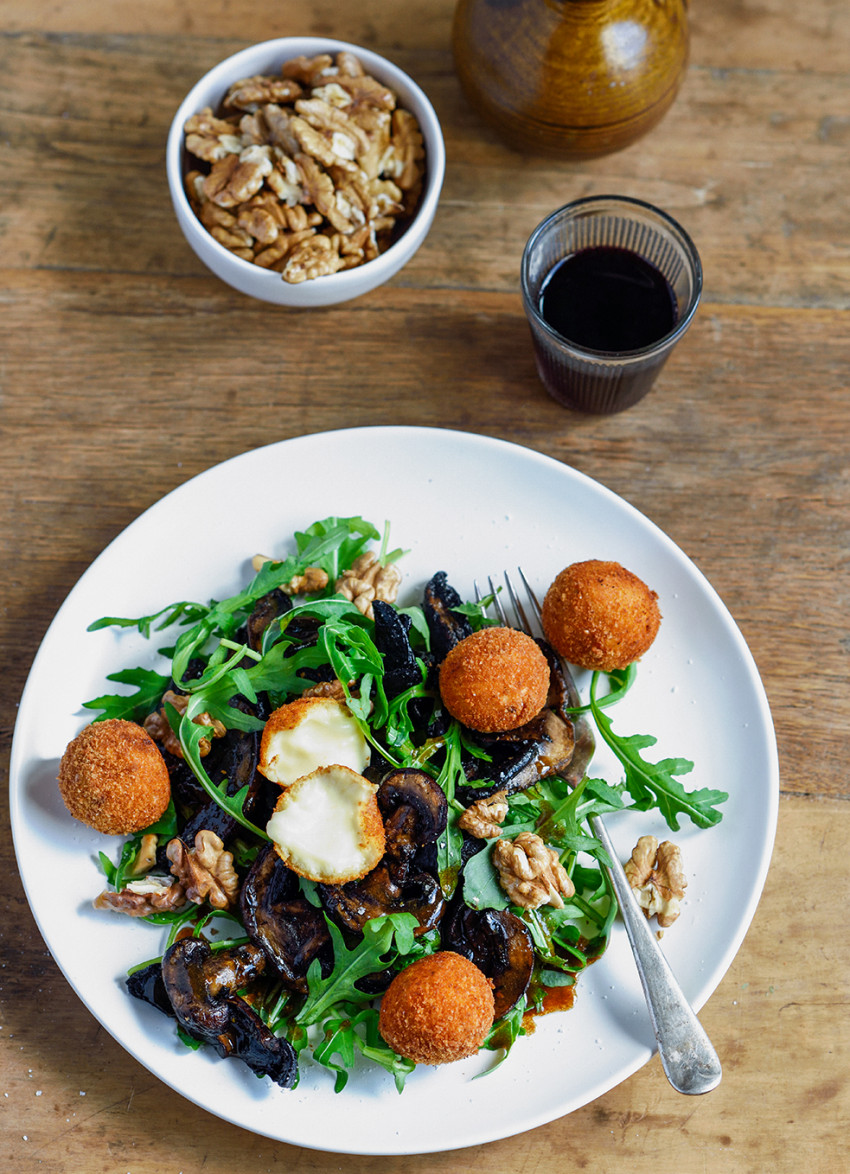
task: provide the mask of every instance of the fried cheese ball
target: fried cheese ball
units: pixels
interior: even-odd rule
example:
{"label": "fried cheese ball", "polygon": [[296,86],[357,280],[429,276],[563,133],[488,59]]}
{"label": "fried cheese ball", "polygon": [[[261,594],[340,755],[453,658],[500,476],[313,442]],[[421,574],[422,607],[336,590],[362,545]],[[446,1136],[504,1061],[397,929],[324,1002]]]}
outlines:
{"label": "fried cheese ball", "polygon": [[474,1055],[483,1044],[494,1021],[494,997],[490,982],[476,965],[462,955],[449,951],[439,951],[412,963],[394,977],[382,999],[379,1017],[379,1033],[394,1051],[418,1064],[436,1065],[448,1063]]}
{"label": "fried cheese ball", "polygon": [[608,672],[624,668],[644,655],[656,637],[661,620],[656,593],[634,574],[615,561],[589,560],[570,565],[559,573],[547,592],[542,607],[542,624],[547,639],[556,651],[568,661],[583,668]]}
{"label": "fried cheese ball", "polygon": [[460,641],[448,654],[441,665],[439,678],[440,692],[446,708],[461,723],[478,732],[491,733],[514,729],[530,721],[546,704],[549,686],[549,665],[537,643],[525,633],[506,627],[482,628]]}
{"label": "fried cheese ball", "polygon": [[163,815],[170,799],[170,779],[162,754],[146,731],[136,723],[120,719],[111,719],[89,724],[68,745],[61,759],[58,778],[59,789],[67,809],[73,817],[100,832],[111,835],[127,835],[147,828]]}

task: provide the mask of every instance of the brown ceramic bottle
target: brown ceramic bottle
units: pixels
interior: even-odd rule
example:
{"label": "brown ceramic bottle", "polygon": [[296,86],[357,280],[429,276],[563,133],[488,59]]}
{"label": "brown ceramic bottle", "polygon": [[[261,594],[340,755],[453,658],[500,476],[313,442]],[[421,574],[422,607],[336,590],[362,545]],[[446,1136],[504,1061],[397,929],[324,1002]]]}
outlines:
{"label": "brown ceramic bottle", "polygon": [[672,104],[687,67],[688,43],[687,0],[459,0],[454,16],[453,47],[458,78],[471,105],[507,144],[521,151],[579,159],[602,155],[624,148],[655,126]]}

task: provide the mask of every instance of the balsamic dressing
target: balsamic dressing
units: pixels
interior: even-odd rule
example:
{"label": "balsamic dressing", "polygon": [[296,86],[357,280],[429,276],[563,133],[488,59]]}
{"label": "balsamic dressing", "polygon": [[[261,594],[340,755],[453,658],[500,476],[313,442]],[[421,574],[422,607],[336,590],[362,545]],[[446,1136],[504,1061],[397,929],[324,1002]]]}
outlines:
{"label": "balsamic dressing", "polygon": [[571,254],[555,265],[545,279],[539,294],[539,310],[546,322],[565,339],[582,348],[599,351],[618,352],[637,350],[657,342],[674,328],[678,319],[678,308],[674,292],[665,277],[657,267],[632,251],[614,246],[591,246]]}

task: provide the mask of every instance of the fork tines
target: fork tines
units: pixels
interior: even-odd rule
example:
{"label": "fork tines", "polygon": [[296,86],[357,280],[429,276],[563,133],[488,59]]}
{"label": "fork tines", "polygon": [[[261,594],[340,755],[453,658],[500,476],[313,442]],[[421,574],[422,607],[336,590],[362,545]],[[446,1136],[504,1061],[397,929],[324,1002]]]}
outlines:
{"label": "fork tines", "polygon": [[[504,571],[503,576],[511,606],[515,615],[515,622],[511,625],[492,576],[488,576],[488,584],[494,600],[494,605],[499,621],[502,625],[515,627],[534,637],[533,626],[521,601],[508,572]],[[522,568],[517,566],[517,573],[524,587],[530,608],[537,622],[540,634],[544,636],[542,621],[542,610],[538,599]],[[580,697],[571,671],[564,659],[557,656],[561,668],[571,705],[580,706]],[[583,743],[592,751],[594,740],[585,717],[579,717],[576,723],[577,732],[580,731]],[[477,581],[474,582],[476,601],[480,603],[482,598]]]}
{"label": "fork tines", "polygon": [[[512,626],[532,635],[532,626],[508,572],[504,570],[503,577],[515,618],[512,624],[509,619],[492,576],[487,576],[490,593],[493,597],[493,605],[500,623],[504,626]],[[539,602],[521,567],[517,567],[517,572],[522,582],[537,622],[541,624],[541,611]],[[482,597],[477,580],[474,580],[475,600],[480,603]]]}

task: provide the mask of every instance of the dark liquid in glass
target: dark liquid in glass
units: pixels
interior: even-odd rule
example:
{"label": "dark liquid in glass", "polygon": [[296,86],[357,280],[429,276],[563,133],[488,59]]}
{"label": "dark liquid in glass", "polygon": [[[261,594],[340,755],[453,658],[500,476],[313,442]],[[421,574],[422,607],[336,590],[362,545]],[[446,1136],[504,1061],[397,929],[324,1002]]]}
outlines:
{"label": "dark liquid in glass", "polygon": [[539,310],[546,322],[565,339],[585,349],[613,352],[636,350],[654,344],[674,328],[678,319],[678,308],[672,288],[659,269],[634,252],[613,246],[594,246],[582,249],[560,261],[545,278],[539,294]]}

